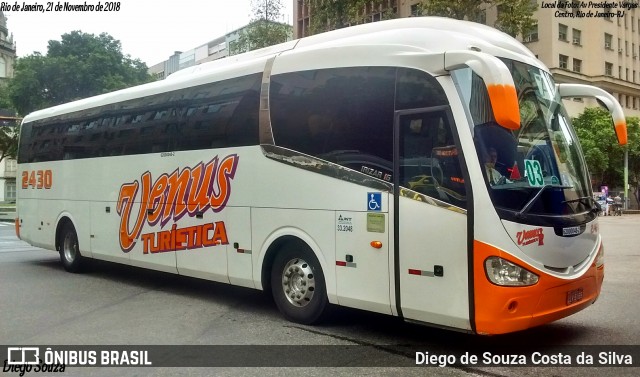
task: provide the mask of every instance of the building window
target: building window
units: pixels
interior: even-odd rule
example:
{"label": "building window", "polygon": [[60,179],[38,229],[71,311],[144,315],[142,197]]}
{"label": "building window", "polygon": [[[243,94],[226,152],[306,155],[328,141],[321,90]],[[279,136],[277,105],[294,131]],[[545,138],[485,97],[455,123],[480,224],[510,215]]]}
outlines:
{"label": "building window", "polygon": [[637,97],[633,97],[633,109],[637,109],[638,108],[637,103]]}
{"label": "building window", "polygon": [[567,37],[568,29],[567,25],[559,24],[559,32],[558,36],[559,40],[567,41]]}
{"label": "building window", "polygon": [[633,77],[633,81],[635,84],[636,80],[636,70],[633,70],[633,75],[632,79]]}
{"label": "building window", "polygon": [[564,69],[568,69],[568,56],[559,54],[559,67]]}
{"label": "building window", "polygon": [[622,79],[622,67],[620,66],[618,66],[618,78],[621,79]]}
{"label": "building window", "polygon": [[14,181],[6,181],[5,184],[5,196],[4,200],[7,201],[15,201],[16,199],[16,182]]}
{"label": "building window", "polygon": [[582,60],[577,59],[573,59],[573,71],[579,73],[581,72],[581,68]]}
{"label": "building window", "polygon": [[613,64],[608,62],[605,62],[605,75],[608,76],[612,76]]}
{"label": "building window", "polygon": [[15,173],[17,169],[17,161],[13,159],[6,159],[5,166],[5,172],[10,172]]}
{"label": "building window", "polygon": [[628,81],[629,81],[629,70],[627,67],[625,70],[625,80]]}
{"label": "building window", "polygon": [[633,55],[633,59],[636,59],[638,57],[637,54],[635,46],[635,43],[632,43],[632,48],[631,50]]}
{"label": "building window", "polygon": [[635,30],[635,23],[634,18],[632,15],[631,20],[632,32],[636,31]]}
{"label": "building window", "polygon": [[613,35],[605,33],[604,36],[605,42],[604,46],[606,50],[607,49],[611,50],[613,49],[612,44]]}
{"label": "building window", "polygon": [[415,4],[411,5],[411,15],[412,17],[416,17],[421,15],[421,12],[419,4]]}
{"label": "building window", "polygon": [[533,24],[531,31],[524,36],[523,41],[526,42],[533,42],[538,41],[539,37],[538,36],[538,26],[537,22],[534,26]]}
{"label": "building window", "polygon": [[627,94],[625,101],[625,106],[626,108],[630,108],[630,98]]}
{"label": "building window", "polygon": [[573,40],[573,44],[576,45],[581,45],[581,31],[577,29],[572,29]]}
{"label": "building window", "polygon": [[478,13],[478,18],[477,16],[476,22],[483,24],[487,24],[486,13],[486,9]]}
{"label": "building window", "polygon": [[623,52],[622,43],[621,39],[619,37],[618,40],[618,53],[621,54]]}
{"label": "building window", "polygon": [[629,56],[628,41],[625,41],[625,52],[626,56]]}

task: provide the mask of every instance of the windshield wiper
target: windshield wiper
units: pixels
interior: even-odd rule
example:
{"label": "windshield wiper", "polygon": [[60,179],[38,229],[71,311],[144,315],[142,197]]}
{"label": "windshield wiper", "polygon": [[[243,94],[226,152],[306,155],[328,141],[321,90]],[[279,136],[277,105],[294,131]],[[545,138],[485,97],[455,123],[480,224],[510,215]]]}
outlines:
{"label": "windshield wiper", "polygon": [[551,188],[557,188],[566,189],[574,187],[572,186],[556,186],[552,184],[545,184],[545,185],[541,187],[539,191],[536,194],[516,215],[516,217],[521,217],[526,214],[541,195],[546,189]]}
{"label": "windshield wiper", "polygon": [[561,203],[565,203],[580,202],[585,201],[584,203],[591,207],[591,211],[600,212],[601,210],[600,206],[592,197],[588,196],[583,196],[585,197],[580,197],[576,199],[566,200]]}
{"label": "windshield wiper", "polygon": [[580,197],[576,199],[572,199],[563,201],[562,203],[569,203],[582,201],[586,199],[588,200],[587,203],[590,204],[593,199],[594,198],[588,197],[590,196],[586,196],[584,197]]}

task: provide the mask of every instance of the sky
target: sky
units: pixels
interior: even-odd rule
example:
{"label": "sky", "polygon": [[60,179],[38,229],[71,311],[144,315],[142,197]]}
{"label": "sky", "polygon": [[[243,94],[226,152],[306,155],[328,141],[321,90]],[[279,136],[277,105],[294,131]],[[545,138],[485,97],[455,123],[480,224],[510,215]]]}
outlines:
{"label": "sky", "polygon": [[[37,51],[46,54],[48,40],[59,40],[62,34],[76,30],[97,35],[105,31],[121,42],[123,52],[146,63],[149,67],[168,59],[176,51],[186,51],[199,46],[247,24],[251,18],[251,0],[125,0],[115,1],[93,0],[0,0],[0,11],[4,6],[43,5],[45,12],[20,10],[3,11],[7,19],[7,27],[17,46],[17,56],[22,57]],[[110,3],[119,6],[119,10],[74,12],[55,9],[56,5],[62,5],[66,2],[72,4],[103,5]],[[292,24],[293,0],[281,0],[285,22]],[[47,3],[53,3],[52,11],[46,11]]]}

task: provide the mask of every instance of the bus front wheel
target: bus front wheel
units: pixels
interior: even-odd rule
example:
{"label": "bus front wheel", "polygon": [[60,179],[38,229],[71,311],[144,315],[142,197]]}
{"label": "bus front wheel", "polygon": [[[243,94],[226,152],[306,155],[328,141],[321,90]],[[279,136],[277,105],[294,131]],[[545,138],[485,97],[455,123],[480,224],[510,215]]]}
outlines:
{"label": "bus front wheel", "polygon": [[66,271],[71,272],[79,272],[83,263],[83,258],[79,251],[79,248],[77,234],[74,227],[71,223],[66,223],[63,227],[59,244],[60,259]]}
{"label": "bus front wheel", "polygon": [[276,257],[273,264],[271,274],[271,287],[275,303],[282,314],[291,321],[307,325],[319,322],[327,310],[328,302],[324,277],[320,264],[314,254],[306,247],[297,243],[286,246]]}

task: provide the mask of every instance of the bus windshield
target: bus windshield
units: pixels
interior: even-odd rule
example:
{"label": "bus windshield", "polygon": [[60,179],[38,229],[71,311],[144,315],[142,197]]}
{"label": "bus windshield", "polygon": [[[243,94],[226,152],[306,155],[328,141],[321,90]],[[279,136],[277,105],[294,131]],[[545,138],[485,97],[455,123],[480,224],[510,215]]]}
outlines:
{"label": "bus windshield", "polygon": [[461,97],[473,122],[473,135],[482,171],[494,205],[503,219],[537,225],[556,226],[582,223],[592,220],[595,215],[586,166],[576,134],[570,122],[550,74],[536,67],[512,60],[502,59],[512,73],[518,96],[521,120],[520,129],[509,130],[500,126],[494,121],[486,90],[481,78],[468,69],[457,70],[452,73]]}

